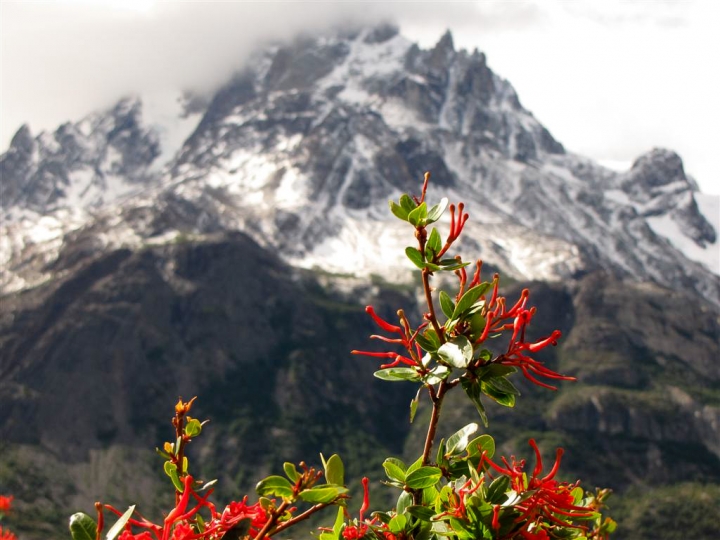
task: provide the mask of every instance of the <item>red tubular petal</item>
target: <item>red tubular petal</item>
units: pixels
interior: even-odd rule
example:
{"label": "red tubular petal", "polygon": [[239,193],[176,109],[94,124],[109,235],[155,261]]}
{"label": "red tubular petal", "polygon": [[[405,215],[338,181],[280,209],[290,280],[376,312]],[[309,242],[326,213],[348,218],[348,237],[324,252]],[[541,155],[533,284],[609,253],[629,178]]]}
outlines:
{"label": "red tubular petal", "polygon": [[353,350],[350,354],[355,354],[364,355],[372,357],[391,358],[395,358],[397,355],[397,353],[391,352],[379,352],[361,351]]}
{"label": "red tubular petal", "polygon": [[363,498],[363,502],[359,514],[360,521],[362,521],[364,513],[368,510],[369,506],[369,486],[368,488],[369,480],[366,476],[362,480],[364,493]]}
{"label": "red tubular petal", "polygon": [[389,332],[398,333],[402,333],[402,330],[399,326],[393,325],[382,319],[376,314],[372,306],[367,306],[366,311],[373,319],[378,326]]}
{"label": "red tubular petal", "polygon": [[529,442],[530,445],[533,449],[535,453],[536,459],[536,464],[533,473],[533,477],[537,477],[542,471],[542,460],[540,452],[538,447],[534,439],[530,439]]}

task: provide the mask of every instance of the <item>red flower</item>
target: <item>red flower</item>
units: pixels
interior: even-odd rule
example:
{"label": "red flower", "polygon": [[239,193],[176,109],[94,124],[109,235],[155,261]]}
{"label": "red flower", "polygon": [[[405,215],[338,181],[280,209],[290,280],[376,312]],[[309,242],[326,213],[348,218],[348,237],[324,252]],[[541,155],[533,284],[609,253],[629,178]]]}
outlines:
{"label": "red flower", "polygon": [[250,531],[255,534],[263,528],[269,519],[267,512],[262,507],[259,502],[252,505],[247,505],[247,495],[241,502],[231,502],[223,511],[220,521],[220,525],[226,530],[248,517],[251,521]]}
{"label": "red flower", "polygon": [[366,311],[373,319],[377,325],[387,332],[398,334],[399,338],[390,338],[379,335],[370,335],[371,339],[377,339],[389,343],[402,345],[408,353],[409,357],[400,355],[395,352],[374,352],[353,350],[350,354],[359,354],[374,357],[389,358],[393,359],[393,362],[379,366],[383,369],[396,366],[402,363],[411,366],[420,366],[420,360],[422,353],[419,347],[415,342],[417,335],[428,323],[424,323],[415,331],[411,332],[408,322],[402,310],[398,312],[403,326],[402,327],[391,324],[379,317],[375,312],[373,306],[367,306]]}
{"label": "red flower", "polygon": [[3,530],[2,526],[0,526],[0,540],[17,540],[17,536],[12,532],[8,530]]}
{"label": "red flower", "polygon": [[0,513],[4,514],[8,513],[11,508],[14,496],[10,495],[11,496],[6,496],[0,495]]}
{"label": "red flower", "polygon": [[347,540],[357,540],[362,538],[367,532],[368,526],[364,524],[358,525],[347,525],[344,529],[342,533],[343,538]]}
{"label": "red flower", "polygon": [[194,532],[191,526],[187,523],[183,523],[175,526],[171,540],[192,540],[197,537]]}
{"label": "red flower", "polygon": [[[519,494],[525,494],[523,500],[514,507],[523,513],[516,521],[524,524],[519,532],[528,540],[543,540],[548,538],[546,531],[538,527],[542,523],[549,523],[565,527],[584,528],[573,524],[569,519],[593,516],[594,511],[588,508],[574,505],[574,497],[572,492],[578,485],[553,480],[559,469],[563,448],[557,448],[555,464],[547,475],[541,476],[543,467],[540,452],[534,440],[530,439],[529,443],[535,452],[536,463],[531,477],[526,481],[524,471],[525,460],[517,461],[513,456],[510,463],[503,456],[502,460],[506,468],[498,466],[483,454],[481,464],[486,463],[498,473],[510,477],[512,489]],[[498,523],[497,514],[494,513],[493,526]]]}
{"label": "red flower", "polygon": [[147,531],[138,534],[134,534],[129,530],[125,529],[118,538],[118,540],[154,540],[152,535]]}

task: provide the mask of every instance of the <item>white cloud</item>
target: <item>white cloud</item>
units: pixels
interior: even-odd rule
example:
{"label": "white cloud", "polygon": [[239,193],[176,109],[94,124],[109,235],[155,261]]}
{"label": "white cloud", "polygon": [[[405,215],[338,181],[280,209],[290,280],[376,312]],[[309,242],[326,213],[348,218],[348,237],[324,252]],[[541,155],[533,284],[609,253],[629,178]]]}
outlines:
{"label": "white cloud", "polygon": [[720,45],[714,25],[720,18],[719,3],[710,0],[649,2],[624,0],[428,2],[159,2],[150,0],[59,1],[54,3],[2,2],[1,15],[0,147],[6,147],[14,131],[26,121],[36,133],[109,105],[123,94],[175,88],[210,88],[220,83],[242,64],[248,52],[263,40],[290,37],[298,31],[312,33],[345,21],[360,23],[390,18],[399,20],[406,36],[431,46],[448,27],[453,31],[456,45],[485,51],[492,68],[515,85],[522,101],[568,148],[604,161],[625,162],[657,145],[676,149],[683,157],[688,171],[695,175],[705,191],[720,193],[720,166],[714,156],[720,119],[714,103],[720,93],[720,77],[716,75]]}

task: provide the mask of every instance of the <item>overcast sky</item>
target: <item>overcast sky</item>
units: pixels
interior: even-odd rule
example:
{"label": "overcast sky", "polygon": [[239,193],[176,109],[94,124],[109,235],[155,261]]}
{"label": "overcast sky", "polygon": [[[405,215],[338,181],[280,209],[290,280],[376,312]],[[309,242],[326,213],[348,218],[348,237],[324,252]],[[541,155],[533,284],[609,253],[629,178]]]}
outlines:
{"label": "overcast sky", "polygon": [[14,132],[25,122],[35,134],[107,106],[126,94],[189,88],[210,90],[239,68],[250,49],[265,39],[283,39],[300,31],[315,32],[347,20],[359,23],[394,19],[408,38],[431,47],[448,27],[453,32],[456,48],[477,48],[486,53],[490,67],[514,85],[522,102],[568,149],[620,168],[629,166],[634,158],[656,146],[677,150],[705,193],[720,194],[720,3],[715,0],[554,0],[446,2],[278,2],[117,0],[1,1],[0,14],[0,149],[6,149]]}

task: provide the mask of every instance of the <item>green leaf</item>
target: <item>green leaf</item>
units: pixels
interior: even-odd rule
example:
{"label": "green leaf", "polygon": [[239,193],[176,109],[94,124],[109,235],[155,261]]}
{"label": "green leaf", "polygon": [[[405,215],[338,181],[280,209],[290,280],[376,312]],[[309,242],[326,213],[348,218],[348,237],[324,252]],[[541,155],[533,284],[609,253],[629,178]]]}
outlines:
{"label": "green leaf", "polygon": [[505,377],[490,377],[488,378],[483,378],[483,383],[491,387],[496,391],[500,393],[511,394],[518,396],[521,394],[516,387]]}
{"label": "green leaf", "polygon": [[416,415],[419,401],[419,395],[417,395],[412,399],[410,403],[410,413],[409,422],[412,424]]}
{"label": "green leaf", "polygon": [[432,261],[442,248],[442,240],[436,228],[433,228],[430,234],[426,243],[425,253],[427,261]]}
{"label": "green leaf", "polygon": [[430,385],[435,385],[448,378],[452,371],[452,369],[443,365],[439,365],[434,368],[426,375],[422,378],[424,382]]}
{"label": "green leaf", "polygon": [[496,391],[493,386],[486,384],[483,380],[482,385],[482,389],[483,393],[495,401],[499,404],[508,407],[514,407],[516,400],[515,395],[507,393]]}
{"label": "green leaf", "polygon": [[283,469],[286,475],[291,482],[295,483],[301,476],[298,472],[295,465],[290,462],[285,462],[283,465]]}
{"label": "green leaf", "polygon": [[412,493],[407,491],[402,491],[398,499],[396,507],[396,513],[400,514],[404,513],[406,508],[413,504],[413,500]]}
{"label": "green leaf", "polygon": [[447,207],[449,202],[447,198],[443,197],[439,203],[435,205],[428,211],[426,220],[428,224],[432,223],[438,220],[443,214]]}
{"label": "green leaf", "polygon": [[71,534],[72,540],[96,540],[97,525],[95,521],[89,516],[81,512],[71,515],[69,522],[69,529]]}
{"label": "green leaf", "polygon": [[463,313],[472,307],[477,301],[490,287],[490,283],[484,282],[466,291],[456,305],[451,318],[458,318]]}
{"label": "green leaf", "polygon": [[448,258],[450,259],[445,259],[441,260],[438,264],[442,267],[442,270],[447,271],[454,271],[454,270],[469,266],[472,263],[468,262],[458,262],[458,260],[453,258],[452,259]]}
{"label": "green leaf", "polygon": [[427,216],[427,206],[425,202],[423,202],[408,214],[408,220],[412,225],[416,227],[425,225],[425,221]]}
{"label": "green leaf", "polygon": [[406,512],[412,516],[423,521],[431,521],[435,514],[434,510],[425,506],[419,505],[413,505],[406,508]]}
{"label": "green leaf", "polygon": [[473,341],[478,339],[481,337],[487,323],[486,317],[480,312],[476,312],[467,319],[470,327],[470,337]]}
{"label": "green leaf", "polygon": [[407,518],[399,513],[393,517],[390,521],[388,525],[389,530],[394,534],[398,534],[404,530],[407,523]]}
{"label": "green leaf", "polygon": [[420,456],[416,461],[406,468],[406,475],[418,469],[422,466],[422,456]]}
{"label": "green leaf", "polygon": [[135,509],[135,505],[131,505],[123,514],[107,533],[106,540],[114,540],[120,533],[130,519]]}
{"label": "green leaf", "polygon": [[342,460],[337,454],[333,454],[324,465],[326,481],[328,484],[332,484],[340,486],[344,486],[344,466]]}
{"label": "green leaf", "polygon": [[455,308],[455,304],[450,297],[445,291],[440,291],[439,298],[441,309],[445,315],[448,319],[452,318],[453,313]]}
{"label": "green leaf", "polygon": [[421,467],[409,473],[406,477],[405,482],[408,487],[412,489],[421,489],[433,486],[439,481],[442,476],[442,473],[440,469],[436,467],[426,466],[421,466]]}
{"label": "green leaf", "polygon": [[481,400],[482,389],[480,381],[463,378],[461,380],[462,386],[468,396],[475,406],[482,420],[485,427],[488,427],[488,418]]}
{"label": "green leaf", "polygon": [[422,270],[425,266],[425,262],[423,256],[419,250],[413,247],[407,247],[405,250],[406,255],[411,261],[416,266]]}
{"label": "green leaf", "polygon": [[429,339],[424,335],[419,333],[416,337],[416,341],[421,348],[427,352],[435,352],[439,345],[437,345],[430,339]]}
{"label": "green leaf", "polygon": [[421,380],[421,379],[417,372],[413,368],[396,367],[392,368],[387,368],[375,372],[374,376],[380,379],[390,381],[412,381],[416,382]]}
{"label": "green leaf", "polygon": [[333,532],[339,537],[341,531],[344,523],[344,509],[341,507],[339,507],[333,527]]}
{"label": "green leaf", "polygon": [[196,436],[200,434],[202,430],[202,425],[200,421],[194,418],[189,420],[185,428],[185,434],[191,438]]}
{"label": "green leaf", "polygon": [[178,475],[177,466],[173,463],[168,461],[164,463],[164,469],[165,473],[169,476],[177,491],[182,492],[184,491],[184,485],[180,480]]}
{"label": "green leaf", "polygon": [[387,458],[383,463],[383,467],[387,475],[389,479],[404,483],[406,477],[404,464],[401,461],[394,458]]}
{"label": "green leaf", "polygon": [[507,497],[505,493],[509,490],[511,479],[507,476],[499,476],[489,485],[486,500],[492,504],[499,504],[505,501]]}
{"label": "green leaf", "polygon": [[402,194],[399,200],[400,206],[405,209],[408,214],[413,210],[417,208],[417,206],[411,197],[406,194]]}
{"label": "green leaf", "polygon": [[341,495],[347,492],[347,488],[340,486],[323,485],[301,491],[299,494],[299,498],[304,501],[313,504],[324,504],[331,503]]}
{"label": "green leaf", "polygon": [[257,483],[256,490],[259,496],[274,496],[291,499],[293,495],[293,488],[288,479],[280,476],[270,476]]}
{"label": "green leaf", "polygon": [[465,451],[471,435],[477,431],[479,427],[476,423],[470,423],[449,437],[446,444],[447,449],[445,454],[450,456],[459,454]]}
{"label": "green leaf", "polygon": [[464,336],[460,335],[443,344],[437,351],[438,356],[446,363],[454,367],[462,369],[467,368],[473,357],[473,347],[469,340]]}
{"label": "green leaf", "polygon": [[445,460],[446,447],[446,443],[443,437],[438,445],[436,456],[436,464],[439,466],[443,466],[447,460]]}
{"label": "green leaf", "polygon": [[494,440],[490,435],[484,434],[470,441],[467,446],[467,451],[470,456],[482,455],[483,451],[485,451],[488,458],[492,458],[495,451],[495,444]]}
{"label": "green leaf", "polygon": [[408,211],[404,208],[393,201],[389,201],[391,211],[395,216],[404,221],[407,221]]}

